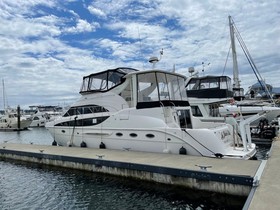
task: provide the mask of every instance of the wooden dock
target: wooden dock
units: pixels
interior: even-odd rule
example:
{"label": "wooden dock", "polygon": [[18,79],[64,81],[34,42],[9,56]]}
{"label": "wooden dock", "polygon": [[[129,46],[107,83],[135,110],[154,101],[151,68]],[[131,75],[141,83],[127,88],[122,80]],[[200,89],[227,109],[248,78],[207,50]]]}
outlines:
{"label": "wooden dock", "polygon": [[102,149],[95,149],[72,147],[66,147],[37,145],[15,144],[4,143],[0,145],[0,158],[4,159],[6,158],[70,168],[110,174],[121,176],[131,177],[139,179],[168,184],[182,186],[194,189],[233,195],[248,196],[252,188],[258,181],[255,176],[263,162],[256,160],[246,160],[224,159],[200,157],[199,156],[179,155],[152,153],[129,151],[125,151]]}

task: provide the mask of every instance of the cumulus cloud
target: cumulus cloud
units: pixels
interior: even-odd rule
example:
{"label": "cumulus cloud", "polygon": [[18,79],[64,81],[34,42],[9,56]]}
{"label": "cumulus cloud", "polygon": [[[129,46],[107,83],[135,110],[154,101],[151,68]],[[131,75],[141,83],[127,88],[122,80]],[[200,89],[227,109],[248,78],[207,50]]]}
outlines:
{"label": "cumulus cloud", "polygon": [[99,23],[96,22],[90,23],[85,20],[81,19],[78,19],[77,24],[76,22],[76,26],[70,27],[65,29],[65,32],[72,33],[73,33],[90,32],[95,31],[98,26],[99,28]]}
{"label": "cumulus cloud", "polygon": [[95,6],[90,5],[89,7],[88,5],[88,9],[90,13],[96,16],[101,17],[105,17],[106,15],[102,10],[94,7]]}

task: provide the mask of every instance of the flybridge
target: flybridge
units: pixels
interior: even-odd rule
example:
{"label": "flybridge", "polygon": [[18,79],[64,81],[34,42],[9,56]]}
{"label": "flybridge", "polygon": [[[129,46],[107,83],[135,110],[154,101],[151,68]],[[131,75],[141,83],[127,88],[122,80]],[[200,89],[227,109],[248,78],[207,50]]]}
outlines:
{"label": "flybridge", "polygon": [[154,105],[153,101],[158,105],[159,102],[164,103],[162,102],[170,101],[174,102],[179,101],[186,105],[185,79],[187,79],[182,75],[178,74],[164,71],[160,70],[153,70],[139,71],[135,69],[129,68],[117,68],[115,69],[111,69],[97,73],[92,74],[84,77],[81,89],[80,94],[99,93],[104,93],[110,91],[121,96],[129,105],[129,107],[141,103],[149,103]]}

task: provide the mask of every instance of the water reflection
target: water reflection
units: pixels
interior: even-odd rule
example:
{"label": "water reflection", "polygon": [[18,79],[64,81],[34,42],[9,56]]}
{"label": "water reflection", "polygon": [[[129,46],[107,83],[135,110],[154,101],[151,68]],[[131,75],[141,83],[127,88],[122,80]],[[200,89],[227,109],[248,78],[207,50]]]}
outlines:
{"label": "water reflection", "polygon": [[0,209],[101,209],[173,209],[240,209],[244,203],[246,198],[221,195],[214,193],[206,193],[189,190],[154,183],[146,182],[94,173],[65,169],[15,161],[0,161]]}

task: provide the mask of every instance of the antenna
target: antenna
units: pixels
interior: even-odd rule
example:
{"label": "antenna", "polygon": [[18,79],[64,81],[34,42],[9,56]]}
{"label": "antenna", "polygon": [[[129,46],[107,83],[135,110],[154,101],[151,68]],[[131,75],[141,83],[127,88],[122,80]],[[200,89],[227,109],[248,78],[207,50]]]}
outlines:
{"label": "antenna", "polygon": [[196,73],[194,67],[189,67],[188,70],[189,74],[190,72],[190,77],[197,77],[199,73],[197,70]]}
{"label": "antenna", "polygon": [[163,49],[161,49],[160,53],[160,57],[158,60],[158,57],[154,56],[149,58],[149,63],[152,63],[152,68],[154,69],[157,62],[159,62],[161,60],[163,53]]}
{"label": "antenna", "polygon": [[[205,66],[205,63],[203,61],[202,64],[202,73],[204,77]],[[208,63],[207,66],[210,67],[208,66],[212,63]]]}
{"label": "antenna", "polygon": [[[139,26],[138,27],[138,37],[140,45],[140,52],[139,53],[141,58],[143,58],[142,47],[142,43],[140,35]],[[144,68],[144,60],[143,62],[142,66],[143,64],[143,70]]]}

